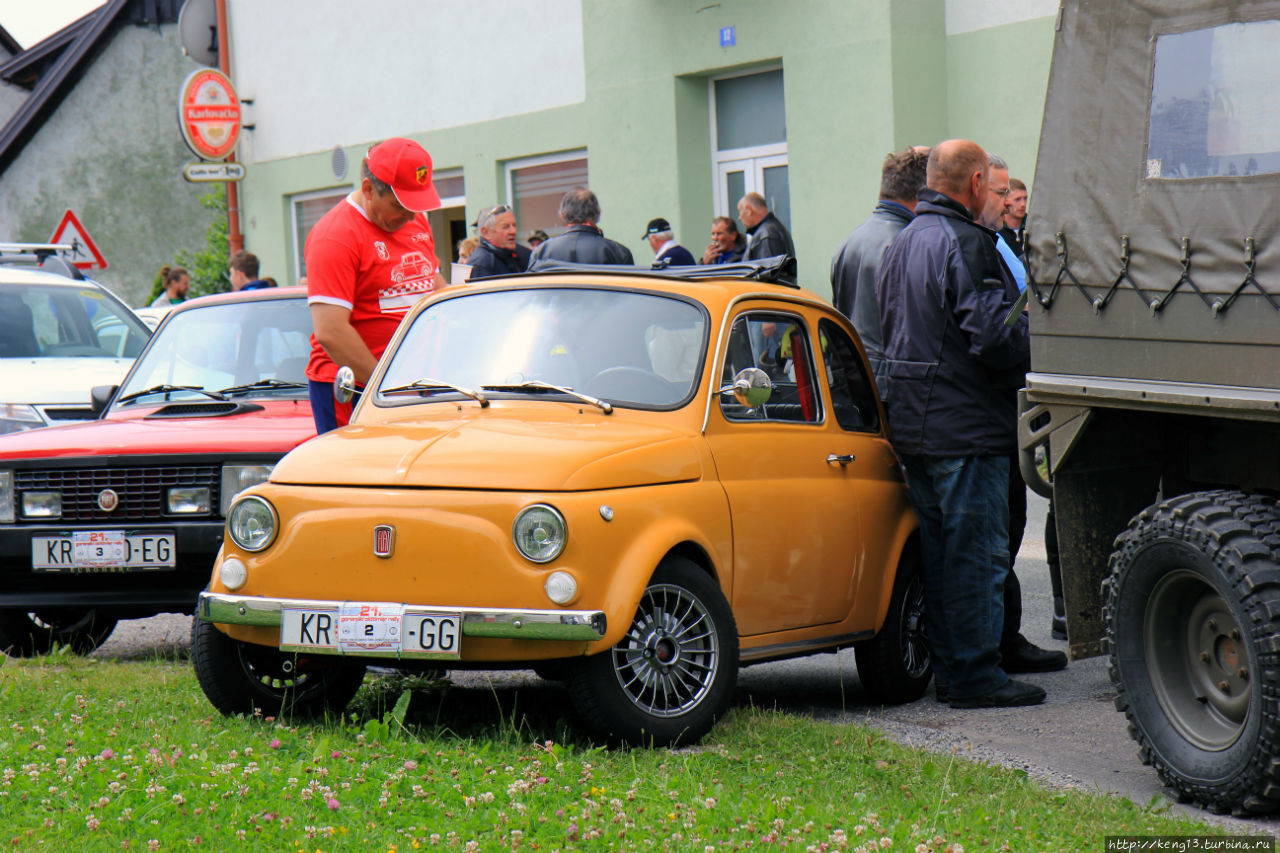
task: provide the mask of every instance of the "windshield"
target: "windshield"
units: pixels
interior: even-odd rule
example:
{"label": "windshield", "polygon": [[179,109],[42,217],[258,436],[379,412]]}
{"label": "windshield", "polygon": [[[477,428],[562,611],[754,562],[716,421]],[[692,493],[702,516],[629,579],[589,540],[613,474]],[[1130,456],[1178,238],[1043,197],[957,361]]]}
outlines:
{"label": "windshield", "polygon": [[460,396],[437,391],[389,392],[426,378],[499,396],[506,394],[564,398],[554,389],[519,386],[535,381],[626,406],[646,408],[672,408],[688,402],[698,382],[706,343],[706,315],[701,308],[682,300],[658,295],[607,289],[547,288],[481,293],[439,301],[417,316],[390,361],[379,388],[378,405],[400,405]]}
{"label": "windshield", "polygon": [[150,332],[141,321],[102,289],[90,286],[78,287],[30,285],[7,285],[0,289],[0,357],[25,358],[136,358],[147,342]]}
{"label": "windshield", "polygon": [[311,318],[304,297],[214,304],[173,313],[117,394],[118,405],[149,405],[176,400],[208,400],[212,391],[230,399],[254,396],[305,396],[307,392],[304,372],[310,353]]}

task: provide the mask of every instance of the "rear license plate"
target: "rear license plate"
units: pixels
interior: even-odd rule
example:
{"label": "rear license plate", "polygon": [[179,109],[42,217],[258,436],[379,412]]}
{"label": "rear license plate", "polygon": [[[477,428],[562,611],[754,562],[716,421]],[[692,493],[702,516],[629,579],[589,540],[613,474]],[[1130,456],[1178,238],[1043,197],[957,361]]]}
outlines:
{"label": "rear license plate", "polygon": [[458,657],[460,653],[461,619],[459,612],[407,611],[399,604],[347,602],[335,608],[317,609],[285,609],[282,613],[280,648],[289,651],[326,651],[339,653],[396,656]]}
{"label": "rear license plate", "polygon": [[36,536],[31,539],[31,558],[33,570],[44,572],[84,572],[161,570],[175,568],[175,537],[172,533],[144,534],[122,531],[76,531],[54,536]]}

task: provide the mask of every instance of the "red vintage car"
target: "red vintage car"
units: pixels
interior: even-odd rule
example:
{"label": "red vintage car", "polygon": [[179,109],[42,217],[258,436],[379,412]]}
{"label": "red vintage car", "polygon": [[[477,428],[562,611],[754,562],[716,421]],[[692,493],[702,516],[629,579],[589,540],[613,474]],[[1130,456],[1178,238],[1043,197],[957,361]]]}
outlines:
{"label": "red vintage car", "polygon": [[304,288],[280,288],[204,297],[180,305],[165,319],[120,386],[94,388],[95,405],[101,408],[100,420],[0,436],[0,650],[16,656],[38,655],[57,642],[84,653],[103,643],[119,619],[191,611],[208,578],[222,539],[225,514],[236,493],[265,480],[279,457],[315,434],[304,373],[312,328]]}

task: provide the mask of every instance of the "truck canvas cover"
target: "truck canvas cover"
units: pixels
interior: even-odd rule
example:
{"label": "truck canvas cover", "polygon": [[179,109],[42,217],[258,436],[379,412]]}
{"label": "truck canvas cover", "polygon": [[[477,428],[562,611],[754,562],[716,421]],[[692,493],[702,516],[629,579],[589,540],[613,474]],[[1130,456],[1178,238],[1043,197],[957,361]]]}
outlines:
{"label": "truck canvas cover", "polygon": [[1066,0],[1060,9],[1027,235],[1031,289],[1034,375],[1054,374],[1271,389],[1280,388],[1280,67],[1280,2]]}

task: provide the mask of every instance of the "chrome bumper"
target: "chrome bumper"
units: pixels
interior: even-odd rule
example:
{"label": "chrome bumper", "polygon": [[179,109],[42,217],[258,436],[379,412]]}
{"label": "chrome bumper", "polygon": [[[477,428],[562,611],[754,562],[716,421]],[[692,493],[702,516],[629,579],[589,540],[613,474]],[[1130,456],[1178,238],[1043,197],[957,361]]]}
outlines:
{"label": "chrome bumper", "polygon": [[[406,603],[401,605],[406,616],[420,613],[428,615],[446,612],[460,615],[463,637],[590,642],[598,640],[606,633],[607,619],[603,611],[583,610],[526,610],[418,605]],[[207,622],[236,625],[278,627],[282,625],[282,612],[287,609],[310,610],[337,610],[343,602],[330,600],[269,598],[205,592],[199,595],[196,611],[197,616]]]}

